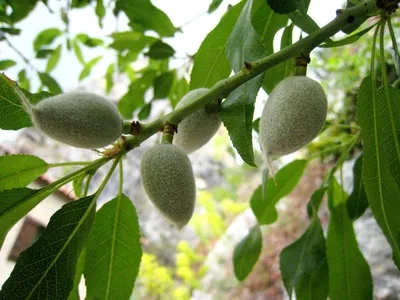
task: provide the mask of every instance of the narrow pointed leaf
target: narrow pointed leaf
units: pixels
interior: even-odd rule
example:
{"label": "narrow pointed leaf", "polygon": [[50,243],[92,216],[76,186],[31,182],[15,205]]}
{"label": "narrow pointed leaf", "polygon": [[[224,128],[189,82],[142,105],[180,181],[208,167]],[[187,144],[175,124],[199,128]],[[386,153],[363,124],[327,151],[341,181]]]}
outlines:
{"label": "narrow pointed leaf", "polygon": [[329,296],[331,300],[365,300],[372,299],[372,278],[369,266],[363,256],[358,247],[353,228],[352,222],[348,216],[346,205],[346,195],[333,176],[328,188],[328,200],[331,217],[328,230],[327,243],[327,253],[329,269]]}
{"label": "narrow pointed leaf", "polygon": [[328,293],[328,268],[326,254],[325,238],[321,224],[317,216],[315,215],[305,233],[296,241],[283,249],[280,255],[280,268],[284,285],[289,296],[291,296],[293,291],[295,290],[297,300],[313,299],[318,300],[326,300]]}
{"label": "narrow pointed leaf", "polygon": [[301,177],[307,164],[307,160],[296,160],[287,165],[277,172],[276,179],[278,186],[276,186],[272,178],[268,178],[265,194],[265,200],[262,196],[262,187],[260,186],[256,189],[250,201],[251,208],[254,214],[257,218],[259,224],[262,225],[270,224],[276,221],[277,217],[277,212],[275,206],[278,201],[292,191],[297,184]]}
{"label": "narrow pointed leaf", "polygon": [[86,258],[86,248],[84,248],[80,255],[78,260],[75,274],[74,279],[73,287],[68,297],[68,300],[80,300],[81,298],[79,294],[79,284],[81,280],[83,275]]}
{"label": "narrow pointed leaf", "polygon": [[238,280],[242,281],[246,278],[253,268],[258,259],[262,249],[262,236],[260,227],[256,224],[250,231],[246,237],[239,242],[236,246],[234,250],[233,262],[235,275]]}
{"label": "narrow pointed leaf", "polygon": [[33,47],[36,52],[43,46],[45,46],[51,44],[55,39],[61,35],[62,35],[62,32],[57,28],[49,28],[40,32],[35,38],[33,43]]}
{"label": "narrow pointed leaf", "polygon": [[62,90],[60,86],[56,80],[53,77],[46,73],[42,73],[40,72],[38,73],[41,83],[49,89],[49,93],[50,92],[54,94],[58,94],[62,93]]}
{"label": "narrow pointed leaf", "polygon": [[51,55],[49,58],[46,68],[46,72],[48,73],[52,71],[57,65],[59,61],[61,56],[62,47],[60,44],[51,54]]}
{"label": "narrow pointed leaf", "polygon": [[138,272],[142,254],[140,239],[140,231],[136,211],[130,199],[124,195],[120,195],[104,205],[96,215],[92,233],[87,246],[90,250],[87,254],[85,268],[85,278],[87,287],[88,295],[100,299],[128,299],[132,292],[136,277]]}
{"label": "narrow pointed leaf", "polygon": [[78,259],[86,243],[93,223],[95,212],[94,196],[90,196],[85,198],[66,204],[52,216],[46,229],[35,243],[29,248],[21,253],[13,270],[9,278],[4,284],[0,293],[0,299],[44,299],[67,299],[73,287],[74,278]]}
{"label": "narrow pointed leaf", "polygon": [[230,74],[231,70],[230,64],[226,57],[225,51],[226,51],[225,45],[232,31],[232,29],[244,5],[243,1],[233,7],[227,12],[224,15],[219,23],[207,36],[203,41],[195,57],[191,75],[190,86],[190,90],[205,87],[210,88],[218,81],[225,78]]}
{"label": "narrow pointed leaf", "polygon": [[[373,92],[371,78],[369,75],[363,80],[358,93],[358,116],[361,126],[361,133],[363,140],[363,179],[370,207],[379,225],[384,233],[392,248],[393,252],[393,259],[397,267],[400,269],[400,220],[399,216],[400,208],[400,192],[390,168],[389,152],[387,148],[390,138],[387,134],[387,131],[382,128],[384,123],[383,119],[388,117],[388,110],[381,112],[383,105],[378,103],[379,99],[377,94]],[[396,148],[393,143],[392,147]]]}
{"label": "narrow pointed leaf", "polygon": [[[239,87],[232,92],[223,103],[221,109],[221,118],[228,131],[234,146],[244,161],[251,166],[255,166],[252,139],[252,127],[255,98],[261,86],[263,78],[263,73],[254,78]],[[257,60],[265,56],[266,51],[260,38],[251,23],[251,12],[253,0],[249,0],[244,7],[236,23],[228,40],[226,48],[226,54],[231,66],[235,73],[239,72],[243,67],[245,62]]]}
{"label": "narrow pointed leaf", "polygon": [[41,175],[46,172],[48,168],[48,164],[44,161],[38,157],[31,155],[12,155],[0,156],[0,191],[7,189],[21,188],[25,186],[36,179]]}
{"label": "narrow pointed leaf", "polygon": [[353,190],[348,199],[346,204],[349,216],[351,220],[355,220],[361,216],[362,216],[365,211],[368,207],[368,201],[363,181],[362,174],[362,164],[363,156],[361,155],[356,161],[353,168]]}
{"label": "narrow pointed leaf", "polygon": [[313,193],[310,200],[307,205],[307,211],[309,218],[313,218],[312,217],[314,214],[314,212],[318,212],[319,208],[321,204],[326,191],[326,189],[325,187],[317,190]]}

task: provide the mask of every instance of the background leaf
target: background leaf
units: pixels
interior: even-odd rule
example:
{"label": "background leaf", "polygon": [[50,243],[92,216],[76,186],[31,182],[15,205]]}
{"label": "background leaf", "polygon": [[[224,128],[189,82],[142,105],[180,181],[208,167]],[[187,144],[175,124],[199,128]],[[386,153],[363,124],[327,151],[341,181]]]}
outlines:
{"label": "background leaf", "polygon": [[[222,104],[220,115],[223,122],[228,131],[233,144],[243,160],[251,166],[255,166],[252,139],[252,127],[255,98],[262,83],[263,78],[263,74],[261,74],[248,81],[233,91]],[[245,62],[257,60],[265,56],[265,49],[257,33],[254,29],[251,23],[251,12],[253,0],[249,0],[244,7],[236,23],[228,40],[226,48],[226,55],[235,73],[239,72],[243,67]]]}
{"label": "background leaf", "polygon": [[259,224],[262,225],[270,224],[276,221],[277,217],[277,212],[275,208],[276,203],[283,197],[289,194],[297,184],[301,177],[307,164],[307,160],[295,160],[285,166],[277,172],[276,177],[277,187],[272,178],[268,179],[264,200],[262,196],[262,187],[260,186],[256,189],[251,198],[250,203],[253,212],[257,219]]}
{"label": "background leaf", "polygon": [[205,87],[210,88],[218,81],[229,76],[231,69],[230,65],[225,53],[225,45],[232,31],[232,29],[245,3],[242,1],[226,12],[218,24],[207,36],[203,41],[195,56],[191,75],[190,86],[190,90]]}
{"label": "background leaf", "polygon": [[218,8],[223,1],[224,0],[212,0],[212,2],[209,6],[208,11],[208,13],[212,13],[213,12],[217,9],[218,9]]}
{"label": "background leaf", "polygon": [[239,242],[236,246],[234,250],[233,262],[235,275],[238,280],[243,281],[248,275],[251,271],[257,261],[262,249],[262,236],[260,227],[256,224],[250,231],[246,237]]}
{"label": "background leaf", "polygon": [[41,81],[44,86],[48,87],[49,91],[54,94],[58,94],[62,93],[62,89],[61,88],[57,82],[53,77],[46,73],[39,72],[38,74]]}
{"label": "background leaf", "polygon": [[384,134],[382,118],[387,118],[388,111],[381,111],[383,106],[378,105],[378,101],[386,100],[379,99],[372,89],[371,77],[369,76],[363,80],[358,92],[358,103],[357,112],[361,127],[361,134],[363,141],[363,179],[369,203],[374,216],[385,235],[391,246],[393,251],[393,259],[397,267],[400,269],[400,219],[397,215],[400,210],[400,192],[389,167],[389,160],[386,142],[385,140],[390,137]]}
{"label": "background leaf", "polygon": [[0,70],[5,70],[16,65],[16,62],[12,60],[8,59],[4,60],[0,60]]}
{"label": "background leaf", "polygon": [[162,99],[167,98],[174,81],[175,77],[175,72],[171,71],[167,72],[165,72],[154,78],[153,82],[154,90],[154,99]]}
{"label": "background leaf", "polygon": [[46,72],[51,72],[57,65],[60,59],[62,47],[60,44],[51,54],[46,67]]}
{"label": "background leaf", "polygon": [[267,0],[268,5],[277,13],[282,14],[287,14],[297,9],[298,7],[298,0]]}
{"label": "background leaf", "polygon": [[175,50],[169,45],[160,40],[158,41],[157,41],[151,45],[149,51],[145,54],[151,58],[157,60],[162,60],[170,57],[174,55],[175,54]]}
{"label": "background leaf", "polygon": [[326,188],[324,187],[313,192],[313,193],[311,196],[311,198],[307,205],[307,212],[309,217],[311,218],[311,217],[315,214],[313,213],[318,211],[321,204],[326,191]]}
{"label": "background leaf", "polygon": [[94,66],[101,60],[103,56],[99,56],[97,57],[96,57],[91,60],[86,64],[85,65],[79,76],[79,81],[83,80],[84,79],[89,76]]}
{"label": "background leaf", "polygon": [[329,269],[329,297],[333,300],[365,300],[372,299],[372,279],[369,267],[358,247],[353,228],[352,223],[348,215],[346,207],[346,197],[344,192],[333,176],[328,187],[328,200],[331,216],[328,229],[327,244],[327,253]]}
{"label": "background leaf", "polygon": [[353,190],[348,199],[346,204],[349,216],[351,220],[355,220],[364,214],[364,213],[368,207],[368,201],[363,181],[362,174],[362,163],[363,157],[361,154],[356,161],[353,168]]}
{"label": "background leaf", "polygon": [[124,195],[120,195],[107,203],[97,212],[91,235],[87,246],[89,250],[87,254],[85,268],[85,278],[87,287],[88,295],[100,299],[128,299],[131,295],[140,264],[142,253],[140,241],[140,234],[138,220],[135,208],[129,198]]}
{"label": "background leaf", "polygon": [[9,189],[25,187],[28,184],[36,179],[41,175],[46,172],[48,168],[48,164],[43,160],[38,157],[31,155],[21,155],[12,155],[0,156],[0,191],[2,190]]}
{"label": "background leaf", "polygon": [[52,216],[46,229],[35,243],[29,248],[20,254],[13,271],[8,279],[4,284],[0,293],[0,299],[29,299],[27,298],[40,299],[44,294],[49,299],[67,299],[72,288],[78,259],[88,238],[94,218],[95,212],[95,206],[93,202],[93,195],[85,198],[66,204]]}
{"label": "background leaf", "polygon": [[46,46],[52,43],[55,39],[61,35],[62,35],[62,32],[57,28],[49,28],[40,32],[35,38],[33,43],[33,47],[35,51],[39,51],[42,46]]}
{"label": "background leaf", "polygon": [[314,299],[326,299],[328,294],[328,266],[327,262],[325,240],[323,230],[318,217],[315,215],[305,233],[297,240],[283,249],[280,255],[280,268],[284,285],[289,296],[292,295],[293,290],[295,290],[297,300]]}
{"label": "background leaf", "polygon": [[117,10],[121,10],[125,12],[126,16],[129,18],[131,27],[134,28],[136,24],[142,27],[147,30],[153,30],[161,36],[168,37],[173,37],[177,29],[173,25],[171,21],[167,15],[161,10],[156,7],[148,0],[118,0],[116,3]]}

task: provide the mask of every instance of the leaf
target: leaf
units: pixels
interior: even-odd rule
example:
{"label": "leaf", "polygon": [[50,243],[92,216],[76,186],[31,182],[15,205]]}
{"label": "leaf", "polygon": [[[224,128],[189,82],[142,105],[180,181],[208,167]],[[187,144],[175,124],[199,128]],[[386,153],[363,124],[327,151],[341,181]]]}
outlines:
{"label": "leaf", "polygon": [[57,82],[53,77],[46,73],[38,72],[39,77],[43,85],[47,87],[51,93],[58,94],[62,93],[62,89],[61,88]]}
{"label": "leaf", "polygon": [[320,28],[316,22],[305,12],[301,12],[300,10],[295,10],[288,15],[294,24],[295,25],[308,34],[310,34],[316,31]]}
{"label": "leaf", "polygon": [[42,299],[44,294],[47,299],[67,299],[73,286],[74,277],[76,270],[77,261],[88,239],[95,215],[95,205],[94,196],[91,196],[66,204],[52,216],[46,229],[35,243],[29,248],[21,253],[13,270],[9,278],[4,284],[0,293],[0,299]]}
{"label": "leaf", "polygon": [[353,190],[348,199],[346,204],[349,216],[349,218],[353,221],[362,216],[368,207],[368,201],[363,181],[362,174],[362,154],[356,161],[353,170]]}
{"label": "leaf", "polygon": [[352,35],[340,40],[331,42],[328,42],[321,45],[318,47],[325,48],[338,47],[346,45],[353,43],[363,36],[367,33],[378,24],[378,22],[374,24],[365,29],[358,32]]}
{"label": "leaf", "polygon": [[103,0],[98,0],[96,1],[96,5],[95,12],[98,17],[99,25],[99,27],[103,28],[102,27],[102,21],[106,14],[106,10],[104,5]]}
{"label": "leaf", "polygon": [[0,60],[0,70],[7,70],[7,69],[16,65],[16,62],[12,60],[7,59],[5,60]]}
{"label": "leaf", "polygon": [[148,0],[118,0],[116,3],[116,9],[124,11],[130,21],[130,25],[133,29],[137,25],[141,27],[146,30],[153,30],[163,37],[173,37],[177,29],[173,25],[171,21],[167,15],[161,10],[156,7]]}
{"label": "leaf", "polygon": [[180,99],[189,92],[189,85],[184,76],[180,80],[175,80],[173,86],[170,91],[169,97],[172,108],[175,108]]}
{"label": "leaf", "polygon": [[145,104],[141,109],[138,114],[138,118],[140,121],[144,120],[148,118],[151,112],[151,108],[152,108],[151,102],[146,104]]}
{"label": "leaf", "polygon": [[85,65],[79,76],[79,81],[81,81],[90,75],[91,72],[93,67],[101,60],[103,56],[97,56],[91,60],[86,64]]}
{"label": "leaf", "polygon": [[42,189],[38,190],[34,190],[26,188],[20,188],[16,189],[0,191],[0,249],[8,232],[13,225],[22,218],[32,209],[52,192],[46,192]]}
{"label": "leaf", "polygon": [[259,128],[260,118],[257,118],[257,119],[253,121],[252,126],[254,130],[258,133],[259,133]]}
{"label": "leaf", "polygon": [[167,72],[165,72],[154,78],[153,82],[154,90],[154,95],[153,99],[162,99],[167,98],[175,78],[175,72],[171,71]]}
{"label": "leaf", "polygon": [[226,49],[225,45],[232,31],[232,29],[244,5],[244,0],[238,4],[232,7],[229,11],[225,13],[218,24],[207,36],[203,41],[195,56],[192,69],[190,83],[190,90],[204,87],[211,88],[216,82],[229,76],[231,69],[230,65],[225,53]]}
{"label": "leaf", "polygon": [[48,164],[44,161],[38,157],[31,155],[21,155],[12,155],[0,156],[0,191],[8,189],[19,188],[24,187],[31,182],[37,179],[41,175],[46,172],[48,168]]}
{"label": "leaf", "polygon": [[262,236],[260,228],[257,224],[250,231],[247,236],[243,239],[235,246],[233,258],[234,270],[236,278],[240,281],[242,281],[246,278],[253,268],[258,259],[262,249]]}
{"label": "leaf", "polygon": [[19,35],[21,33],[21,29],[13,27],[0,27],[0,31],[4,32],[2,33],[7,33],[11,35]]}
{"label": "leaf", "polygon": [[[281,81],[287,77],[293,75],[295,67],[295,59],[291,58],[277,65],[270,68],[265,72],[263,84],[263,88],[269,95],[275,86]],[[283,33],[281,41],[281,49],[292,44],[292,39],[293,25],[289,25],[291,26],[286,27]]]}
{"label": "leaf", "polygon": [[132,117],[133,112],[140,107],[145,104],[144,99],[144,94],[152,84],[153,80],[156,76],[156,72],[150,69],[145,72],[142,77],[139,78],[132,82],[127,93],[123,96],[118,104],[118,108],[124,118],[127,119],[133,118]]}
{"label": "leaf", "polygon": [[327,262],[325,240],[323,230],[320,221],[316,215],[315,215],[305,233],[297,240],[283,249],[280,255],[280,266],[282,277],[287,293],[291,297],[293,290],[295,290],[297,300],[308,299],[326,299],[328,295],[328,266]]}
{"label": "leaf", "polygon": [[46,72],[49,73],[56,67],[60,59],[60,58],[62,47],[60,44],[52,53],[48,61],[46,68]]}
{"label": "leaf", "polygon": [[29,90],[30,88],[30,82],[28,78],[26,76],[26,72],[23,68],[18,74],[18,83],[21,89]]}
{"label": "leaf", "polygon": [[323,187],[313,192],[313,193],[311,196],[311,198],[307,205],[307,211],[309,218],[312,218],[314,214],[314,212],[318,212],[319,208],[321,204],[326,191],[326,187]]}
{"label": "leaf", "polygon": [[124,32],[116,32],[111,35],[114,41],[110,45],[110,47],[118,51],[129,50],[134,53],[138,53],[142,51],[145,47],[158,40],[153,37],[145,36],[142,32],[132,31],[126,31]]}
{"label": "leaf", "polygon": [[73,46],[74,52],[79,62],[83,65],[85,65],[86,64],[83,57],[82,51],[76,39],[73,42]]}
{"label": "leaf", "polygon": [[[374,216],[385,235],[391,246],[393,251],[393,259],[397,267],[400,269],[400,218],[398,217],[400,210],[400,192],[389,166],[389,157],[386,143],[389,142],[390,136],[385,135],[383,129],[383,118],[390,120],[388,110],[382,112],[382,108],[387,105],[386,101],[381,101],[372,86],[371,76],[367,76],[363,81],[358,92],[358,103],[357,112],[361,127],[361,134],[363,141],[363,180],[369,204]],[[385,102],[379,104],[378,101]],[[393,143],[392,147],[396,148]]]}
{"label": "leaf", "polygon": [[140,241],[140,233],[137,215],[135,208],[129,198],[124,195],[120,195],[107,203],[97,212],[92,232],[87,246],[90,250],[87,254],[84,274],[87,287],[88,295],[100,299],[129,299],[133,289],[141,260],[142,253]]}
{"label": "leaf", "polygon": [[327,242],[327,253],[329,269],[329,297],[333,300],[365,300],[372,299],[372,279],[369,267],[358,247],[351,220],[349,219],[346,207],[344,192],[333,176],[328,187],[328,200],[331,216],[328,229]]}
{"label": "leaf", "polygon": [[110,63],[110,64],[107,69],[105,77],[106,79],[106,93],[109,94],[113,86],[113,81],[114,67],[114,63]]}
{"label": "leaf", "polygon": [[266,55],[269,55],[273,53],[273,44],[274,38],[277,32],[288,23],[288,17],[285,15],[281,15],[276,13],[270,8],[265,0],[254,0],[252,11],[252,16],[251,20],[254,28],[262,40],[266,51]]}
{"label": "leaf", "polygon": [[75,273],[73,287],[68,297],[68,300],[79,300],[81,299],[79,295],[79,284],[81,280],[84,270],[86,258],[86,246],[82,251],[79,257],[76,268],[76,272]]}
{"label": "leaf", "polygon": [[50,44],[58,37],[62,35],[62,32],[57,28],[49,28],[40,32],[35,38],[33,43],[33,47],[35,52],[39,51],[42,46],[45,46]]}
{"label": "leaf", "polygon": [[55,51],[52,49],[42,49],[37,52],[35,57],[39,59],[43,59],[48,57]]}
{"label": "leaf", "polygon": [[291,192],[297,184],[301,177],[308,162],[305,160],[295,160],[285,166],[277,172],[275,179],[278,186],[275,185],[273,178],[268,179],[265,193],[266,197],[263,200],[262,193],[262,187],[260,186],[256,189],[251,198],[250,203],[252,210],[260,225],[266,225],[275,222],[277,218],[277,212],[275,208],[276,203]]}
{"label": "leaf", "polygon": [[72,184],[73,186],[74,193],[78,198],[83,196],[83,182],[85,178],[87,175],[88,174],[84,173],[80,175],[80,176],[73,180]]}
{"label": "leaf", "polygon": [[209,14],[213,12],[217,9],[218,9],[218,8],[223,1],[224,0],[212,0],[212,2],[209,6],[208,11]]}
{"label": "leaf", "polygon": [[174,55],[175,54],[175,50],[169,45],[165,43],[160,40],[158,40],[151,45],[149,51],[144,55],[148,56],[153,59],[158,60],[162,60],[170,57]]}
{"label": "leaf", "polygon": [[267,0],[268,5],[277,13],[282,14],[287,14],[297,9],[298,7],[298,0]]}
{"label": "leaf", "polygon": [[37,0],[26,0],[22,1],[7,1],[7,5],[8,5],[12,8],[12,12],[10,15],[11,23],[15,23],[20,21],[26,17],[27,17],[29,13],[33,10],[37,2]]}
{"label": "leaf", "polygon": [[[234,90],[221,105],[221,110],[220,115],[223,122],[228,131],[233,144],[243,160],[251,166],[255,166],[252,139],[252,124],[254,109],[255,98],[261,86],[263,78],[262,73]],[[257,60],[265,56],[265,49],[257,33],[252,26],[251,21],[251,10],[253,1],[249,0],[244,7],[236,23],[228,40],[226,48],[226,55],[235,73],[239,72],[243,67],[245,62]]]}
{"label": "leaf", "polygon": [[[0,116],[1,114],[0,123],[0,128],[6,130],[15,130],[23,128],[32,126],[32,123],[30,117],[26,112],[21,102],[20,97],[16,93],[14,89],[13,84],[4,74],[0,74]],[[42,99],[52,96],[49,93],[45,92],[34,94],[24,91],[25,96],[29,99],[31,103],[36,103]]]}

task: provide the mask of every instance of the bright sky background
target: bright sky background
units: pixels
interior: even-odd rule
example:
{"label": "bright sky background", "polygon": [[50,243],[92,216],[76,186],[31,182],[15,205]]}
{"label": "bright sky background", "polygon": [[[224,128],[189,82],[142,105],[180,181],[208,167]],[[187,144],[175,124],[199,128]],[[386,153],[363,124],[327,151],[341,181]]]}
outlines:
{"label": "bright sky background", "polygon": [[[228,4],[236,4],[237,0],[229,1],[225,0],[217,11],[211,14],[201,14],[206,12],[211,1],[185,0],[152,0],[153,4],[163,10],[170,18],[174,25],[178,27],[192,20],[193,21],[184,26],[182,33],[177,33],[175,37],[165,41],[173,46],[180,57],[186,54],[194,54],[207,34],[217,25],[221,17],[226,10]],[[115,55],[110,51],[106,51],[102,48],[88,48],[82,47],[86,62],[99,55],[103,55],[108,52],[98,64],[93,68],[91,76],[80,83],[78,81],[79,74],[82,69],[73,52],[67,52],[64,40],[59,39],[54,44],[62,41],[63,47],[62,56],[57,68],[51,73],[63,87],[67,91],[89,82],[103,77],[108,65],[115,59]],[[35,9],[26,19],[19,23],[18,27],[22,29],[22,34],[11,38],[11,43],[29,58],[34,57],[32,42],[37,33],[48,27],[56,27],[62,30],[66,27],[59,17],[59,10],[67,1],[49,1],[54,14],[50,13],[43,3],[39,2]],[[110,9],[103,21],[103,29],[98,26],[98,20],[93,7],[80,9],[74,9],[70,15],[70,33],[72,37],[79,33],[86,33],[91,37],[104,37],[117,30],[129,30],[126,17],[122,14],[117,23]],[[335,17],[335,11],[343,5],[344,0],[312,0],[309,11],[310,16],[317,22],[319,26],[323,26]],[[3,42],[0,45],[0,58],[5,59],[14,59],[17,63],[17,67],[10,68],[5,72],[11,79],[17,79],[17,75],[24,63],[18,55]],[[0,141],[13,140],[16,135],[15,131],[0,131]],[[38,87],[39,83],[33,72],[29,72],[27,76],[32,75],[33,79],[32,92]],[[45,70],[45,61],[35,61],[33,65],[40,70]],[[180,66],[179,62],[175,62],[174,67]]]}

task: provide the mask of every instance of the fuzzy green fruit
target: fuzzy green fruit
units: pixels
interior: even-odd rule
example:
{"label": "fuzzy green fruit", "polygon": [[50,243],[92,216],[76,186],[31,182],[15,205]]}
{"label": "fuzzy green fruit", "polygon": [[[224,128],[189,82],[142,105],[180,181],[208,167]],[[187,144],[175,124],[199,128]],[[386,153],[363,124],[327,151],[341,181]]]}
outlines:
{"label": "fuzzy green fruit", "polygon": [[[207,143],[215,134],[221,125],[221,121],[219,113],[208,113],[204,109],[195,112],[182,120],[178,126],[178,132],[174,136],[173,143],[189,154],[197,150]],[[182,98],[178,103],[176,107],[179,108],[190,103],[195,99],[204,94],[209,90],[206,88],[200,88],[191,91]]]}
{"label": "fuzzy green fruit", "polygon": [[318,135],[325,121],[327,113],[327,99],[321,85],[316,81],[304,76],[294,76],[286,78],[282,81],[274,88],[269,97],[263,110],[259,126],[261,148],[267,156],[268,163],[270,164],[273,158],[292,153],[309,143]]}
{"label": "fuzzy green fruit", "polygon": [[159,144],[148,150],[143,156],[141,162],[141,177],[144,188],[147,194],[152,202],[170,222],[181,228],[187,224],[193,215],[196,194],[195,181],[192,166],[187,154],[181,149],[174,145],[170,144]]}
{"label": "fuzzy green fruit", "polygon": [[90,149],[104,147],[116,141],[122,133],[123,119],[115,106],[105,98],[91,93],[83,92],[69,92],[42,100],[37,105],[32,107],[32,118],[33,124],[45,134],[58,141],[76,147]]}

